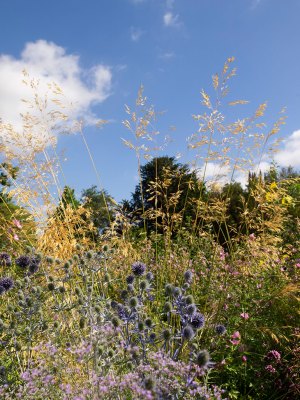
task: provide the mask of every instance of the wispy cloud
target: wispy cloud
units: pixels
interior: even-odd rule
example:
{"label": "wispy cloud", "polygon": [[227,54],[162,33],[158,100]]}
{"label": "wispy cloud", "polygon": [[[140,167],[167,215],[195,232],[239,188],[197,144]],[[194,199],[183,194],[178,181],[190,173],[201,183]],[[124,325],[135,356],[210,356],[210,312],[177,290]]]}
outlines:
{"label": "wispy cloud", "polygon": [[300,168],[300,129],[295,131],[290,135],[283,141],[283,148],[276,153],[274,157],[275,161],[281,166],[285,167],[292,166],[296,168]]}
{"label": "wispy cloud", "polygon": [[135,42],[139,41],[141,37],[145,32],[139,28],[133,27],[131,27],[130,30],[130,34],[131,40]]}
{"label": "wispy cloud", "polygon": [[49,91],[48,84],[54,82],[60,86],[63,90],[64,96],[62,100],[68,104],[72,103],[71,116],[75,118],[79,118],[86,116],[87,120],[91,120],[95,119],[92,111],[92,105],[103,102],[110,94],[111,88],[112,75],[111,68],[105,65],[98,64],[89,69],[82,68],[80,64],[80,59],[78,55],[68,54],[64,48],[59,46],[54,43],[43,40],[39,40],[35,42],[30,42],[26,44],[19,58],[15,58],[10,55],[4,54],[0,55],[0,89],[1,93],[0,114],[3,122],[9,123],[20,129],[21,121],[20,114],[28,111],[25,104],[20,100],[32,97],[32,93],[28,87],[22,83],[22,72],[24,69],[34,78],[40,80],[39,93],[42,97]]}
{"label": "wispy cloud", "polygon": [[182,24],[181,23],[179,19],[179,15],[177,13],[176,16],[173,12],[169,11],[165,13],[163,17],[164,25],[167,27],[178,27]]}
{"label": "wispy cloud", "polygon": [[171,59],[175,57],[175,53],[171,51],[167,52],[165,52],[159,55],[159,58],[167,60]]}

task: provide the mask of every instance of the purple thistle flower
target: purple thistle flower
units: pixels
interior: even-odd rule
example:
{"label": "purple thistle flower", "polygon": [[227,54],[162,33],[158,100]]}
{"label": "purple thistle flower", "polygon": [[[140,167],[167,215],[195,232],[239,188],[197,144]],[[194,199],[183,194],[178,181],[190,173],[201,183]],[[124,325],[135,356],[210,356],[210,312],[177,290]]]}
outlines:
{"label": "purple thistle flower", "polygon": [[9,290],[14,286],[14,282],[13,282],[12,278],[6,277],[5,278],[1,278],[0,281],[0,286],[4,288],[4,291],[8,291]]}
{"label": "purple thistle flower", "polygon": [[220,324],[221,325],[216,325],[215,330],[217,334],[222,335],[226,332],[226,328],[225,326]]}
{"label": "purple thistle flower", "polygon": [[182,331],[182,335],[183,339],[187,340],[191,340],[194,336],[194,332],[191,326],[187,325]]}
{"label": "purple thistle flower", "polygon": [[199,329],[203,327],[205,322],[205,318],[204,317],[201,313],[197,312],[191,317],[190,323],[194,329]]}
{"label": "purple thistle flower", "polygon": [[0,265],[3,266],[11,266],[11,258],[8,253],[2,252],[4,253],[0,253]]}
{"label": "purple thistle flower", "polygon": [[24,269],[28,267],[30,265],[31,259],[29,256],[25,255],[21,255],[19,258],[17,258],[15,262],[17,266],[18,266]]}
{"label": "purple thistle flower", "polygon": [[140,262],[136,262],[132,264],[132,270],[133,274],[137,276],[141,276],[145,273],[146,269],[146,265],[144,263]]}

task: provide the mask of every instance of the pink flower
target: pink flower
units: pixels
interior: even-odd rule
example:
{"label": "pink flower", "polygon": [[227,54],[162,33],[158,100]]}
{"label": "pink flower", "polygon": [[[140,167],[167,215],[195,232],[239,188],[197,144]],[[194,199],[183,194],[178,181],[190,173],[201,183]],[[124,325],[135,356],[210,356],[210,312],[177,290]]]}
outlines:
{"label": "pink flower", "polygon": [[296,263],[295,267],[296,266],[298,268],[300,268],[300,263]]}
{"label": "pink flower", "polygon": [[269,372],[270,373],[274,374],[276,372],[275,368],[271,365],[267,365],[265,368],[265,370]]}
{"label": "pink flower", "polygon": [[242,357],[242,362],[246,363],[247,362],[247,358],[244,354]]}
{"label": "pink flower", "polygon": [[16,234],[13,235],[14,240],[18,241],[19,239],[18,235]]}
{"label": "pink flower", "polygon": [[12,222],[14,226],[15,225],[18,229],[22,229],[22,225],[20,221],[16,219],[15,218]]}
{"label": "pink flower", "polygon": [[244,312],[240,314],[241,318],[245,319],[246,320],[250,319],[249,318],[249,314]]}
{"label": "pink flower", "polygon": [[256,238],[254,233],[253,233],[249,235],[249,239],[252,241],[254,241]]}
{"label": "pink flower", "polygon": [[235,345],[238,345],[240,343],[241,337],[240,333],[237,331],[235,332],[231,335],[231,339],[230,342]]}

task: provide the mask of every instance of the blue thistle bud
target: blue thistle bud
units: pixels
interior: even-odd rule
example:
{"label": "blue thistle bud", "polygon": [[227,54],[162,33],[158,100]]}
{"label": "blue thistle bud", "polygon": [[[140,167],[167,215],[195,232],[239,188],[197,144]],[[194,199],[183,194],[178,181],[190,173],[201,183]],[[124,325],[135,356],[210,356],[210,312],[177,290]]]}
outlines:
{"label": "blue thistle bud", "polygon": [[215,330],[217,334],[222,335],[226,332],[226,327],[224,325],[218,324],[220,325],[216,325]]}
{"label": "blue thistle bud", "polygon": [[194,303],[194,299],[192,295],[189,295],[185,297],[185,302],[188,306],[189,305]]}
{"label": "blue thistle bud", "polygon": [[152,322],[151,318],[146,318],[145,321],[145,325],[149,328],[153,327],[152,326]]}
{"label": "blue thistle bud", "polygon": [[192,339],[194,336],[194,332],[191,326],[187,325],[187,326],[183,328],[182,333],[182,335],[183,339],[188,341]]}
{"label": "blue thistle bud", "polygon": [[179,297],[181,294],[181,289],[178,287],[174,287],[172,292],[174,297]]}
{"label": "blue thistle bud", "polygon": [[171,331],[169,329],[165,329],[162,333],[162,336],[165,341],[169,341],[171,337]]}
{"label": "blue thistle bud", "polygon": [[172,303],[170,302],[166,302],[164,306],[164,312],[165,312],[167,313],[172,311]]}
{"label": "blue thistle bud", "polygon": [[185,270],[184,276],[185,282],[190,283],[192,281],[193,275],[192,271],[191,270],[187,270],[186,272]]}
{"label": "blue thistle bud", "polygon": [[172,294],[173,289],[173,285],[169,284],[166,284],[165,287],[165,293],[168,297],[169,296]]}
{"label": "blue thistle bud", "polygon": [[140,332],[144,331],[145,327],[143,322],[139,321],[141,322],[138,322],[138,329]]}
{"label": "blue thistle bud", "polygon": [[0,265],[3,266],[11,266],[11,258],[8,253],[2,252],[4,253],[0,253]]}
{"label": "blue thistle bud", "polygon": [[210,360],[210,356],[208,351],[207,350],[203,350],[199,352],[196,359],[196,362],[199,367],[206,368],[209,364]]}
{"label": "blue thistle bud", "polygon": [[128,284],[132,284],[133,283],[135,278],[134,277],[133,275],[130,275],[126,277],[126,281]]}
{"label": "blue thistle bud", "polygon": [[149,285],[147,280],[142,280],[140,283],[140,289],[143,290],[147,289],[148,285]]}
{"label": "blue thistle bud", "polygon": [[154,278],[153,274],[151,273],[153,272],[149,272],[146,274],[146,278],[148,282],[151,282]]}
{"label": "blue thistle bud", "polygon": [[190,316],[194,315],[197,309],[195,304],[190,304],[186,309],[188,315],[192,315]]}
{"label": "blue thistle bud", "polygon": [[129,300],[129,304],[131,308],[135,308],[138,304],[138,300],[137,297],[133,297]]}
{"label": "blue thistle bud", "polygon": [[134,292],[134,286],[132,284],[128,284],[127,287],[128,292]]}
{"label": "blue thistle bud", "polygon": [[120,322],[119,318],[118,318],[114,316],[111,321],[113,326],[116,328],[120,326]]}

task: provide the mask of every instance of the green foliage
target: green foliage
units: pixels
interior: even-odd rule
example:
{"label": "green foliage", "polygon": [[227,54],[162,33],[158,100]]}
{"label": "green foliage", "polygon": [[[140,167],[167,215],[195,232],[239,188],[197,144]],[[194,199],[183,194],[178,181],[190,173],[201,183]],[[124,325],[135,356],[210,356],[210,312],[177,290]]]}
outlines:
{"label": "green foliage", "polygon": [[109,226],[114,219],[116,204],[110,195],[104,190],[98,190],[96,185],[82,191],[81,200],[84,204],[84,207],[90,211],[90,217],[95,227],[99,233]]}

